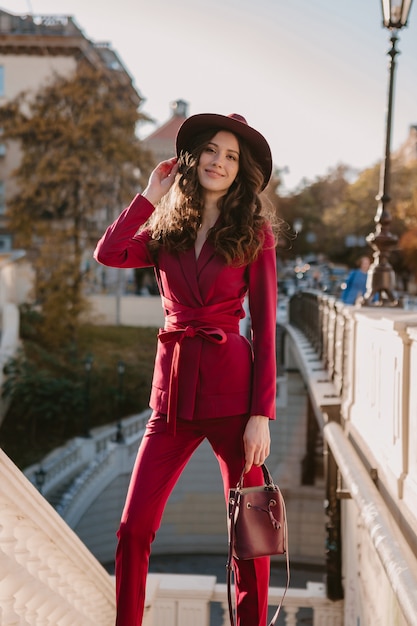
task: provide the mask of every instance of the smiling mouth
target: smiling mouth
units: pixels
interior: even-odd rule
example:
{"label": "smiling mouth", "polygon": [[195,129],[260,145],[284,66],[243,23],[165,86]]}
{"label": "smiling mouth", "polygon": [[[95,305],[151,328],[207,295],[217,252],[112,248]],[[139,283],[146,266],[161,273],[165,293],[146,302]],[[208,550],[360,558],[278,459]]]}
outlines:
{"label": "smiling mouth", "polygon": [[206,172],[209,176],[218,177],[223,177],[223,175],[219,172],[212,170],[207,169]]}

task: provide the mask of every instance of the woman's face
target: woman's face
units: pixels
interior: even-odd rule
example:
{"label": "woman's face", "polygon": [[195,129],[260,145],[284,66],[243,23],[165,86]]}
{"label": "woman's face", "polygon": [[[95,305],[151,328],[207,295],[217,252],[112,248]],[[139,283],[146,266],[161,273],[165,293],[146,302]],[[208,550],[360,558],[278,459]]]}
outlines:
{"label": "woman's face", "polygon": [[205,191],[220,197],[225,195],[237,176],[239,169],[239,155],[240,151],[238,141],[235,135],[227,131],[219,131],[208,143],[201,153],[197,168],[198,178],[201,185]]}

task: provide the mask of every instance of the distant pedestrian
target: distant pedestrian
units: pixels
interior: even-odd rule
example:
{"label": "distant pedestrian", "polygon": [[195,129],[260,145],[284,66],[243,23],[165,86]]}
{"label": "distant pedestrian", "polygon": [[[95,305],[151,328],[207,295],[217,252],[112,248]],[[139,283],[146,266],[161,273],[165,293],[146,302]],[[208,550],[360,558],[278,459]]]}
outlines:
{"label": "distant pedestrian", "polygon": [[[270,452],[269,420],[275,418],[276,386],[276,258],[272,216],[267,216],[260,194],[269,181],[272,165],[270,148],[264,137],[238,115],[201,114],[190,117],[182,124],[177,137],[177,157],[160,163],[153,171],[146,188],[106,231],[96,248],[95,258],[105,265],[128,268],[154,267],[165,313],[165,326],[159,333],[150,404],[153,410],[138,452],[119,529],[116,562],[117,626],[140,626],[142,621],[148,565],[152,542],[159,527],[166,502],[191,455],[205,439],[209,441],[220,466],[226,499],[245,468],[245,487],[263,484],[262,464]],[[238,626],[265,626],[267,619],[269,575],[269,556],[234,563]],[[239,332],[239,322],[244,316],[244,301],[247,294],[250,313],[252,342]]]}
{"label": "distant pedestrian", "polygon": [[362,256],[359,260],[359,267],[358,267],[350,272],[346,281],[346,286],[341,295],[342,301],[346,304],[355,304],[360,297],[364,295],[366,291],[367,273],[370,266],[370,259],[366,256]]}

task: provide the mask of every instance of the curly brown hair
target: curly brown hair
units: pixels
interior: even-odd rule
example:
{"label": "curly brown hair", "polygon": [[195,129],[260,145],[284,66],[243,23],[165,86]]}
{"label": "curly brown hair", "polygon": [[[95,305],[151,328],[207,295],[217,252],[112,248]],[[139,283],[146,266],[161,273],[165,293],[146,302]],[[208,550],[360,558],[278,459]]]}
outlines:
{"label": "curly brown hair", "polygon": [[[218,202],[220,217],[215,226],[209,230],[207,238],[213,245],[217,254],[221,255],[228,265],[238,266],[245,265],[255,260],[264,245],[265,229],[272,225],[274,231],[275,221],[274,212],[267,202],[261,200],[260,191],[264,181],[263,173],[243,139],[237,137],[240,149],[238,176],[225,195],[220,198]],[[170,191],[161,201],[145,227],[151,234],[149,245],[150,250],[155,257],[161,245],[170,252],[179,252],[189,250],[195,243],[204,205],[204,191],[198,180],[197,167],[200,156],[218,129],[213,129],[197,135],[189,152],[180,155],[177,179]]]}

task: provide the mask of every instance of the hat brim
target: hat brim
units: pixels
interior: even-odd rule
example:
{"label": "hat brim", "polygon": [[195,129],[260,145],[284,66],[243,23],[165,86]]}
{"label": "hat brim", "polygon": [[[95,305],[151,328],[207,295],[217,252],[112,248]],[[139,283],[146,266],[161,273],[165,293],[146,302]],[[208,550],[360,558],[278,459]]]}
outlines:
{"label": "hat brim", "polygon": [[233,133],[245,140],[251,151],[253,157],[260,167],[264,176],[264,182],[261,188],[262,191],[267,185],[270,179],[272,171],[272,154],[268,143],[263,135],[245,123],[231,117],[215,114],[208,114],[197,114],[186,119],[178,131],[176,139],[176,152],[178,157],[181,152],[189,151],[195,136],[196,135],[209,129],[218,130],[226,130]]}

